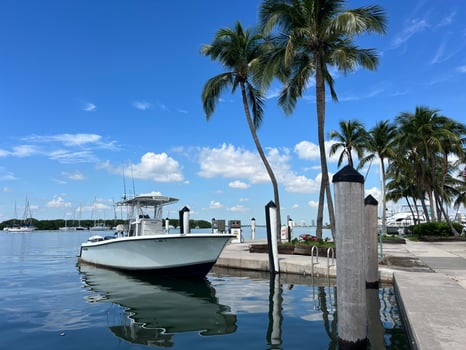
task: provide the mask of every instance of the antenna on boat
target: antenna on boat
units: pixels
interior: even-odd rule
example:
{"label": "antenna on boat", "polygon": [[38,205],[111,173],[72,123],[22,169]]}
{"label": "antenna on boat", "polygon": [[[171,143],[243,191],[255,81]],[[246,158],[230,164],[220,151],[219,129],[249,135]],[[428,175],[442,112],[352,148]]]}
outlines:
{"label": "antenna on boat", "polygon": [[[114,219],[116,222],[117,218],[117,215],[115,202],[113,198],[112,199],[113,206],[114,212]],[[126,194],[124,198],[125,200],[126,198]]]}
{"label": "antenna on boat", "polygon": [[133,196],[136,196],[135,189],[134,179],[133,172],[132,163],[131,165],[131,175],[132,179],[133,191]]}
{"label": "antenna on boat", "polygon": [[123,175],[123,179],[124,193],[123,200],[126,200],[126,186],[124,166],[123,167],[122,173]]}

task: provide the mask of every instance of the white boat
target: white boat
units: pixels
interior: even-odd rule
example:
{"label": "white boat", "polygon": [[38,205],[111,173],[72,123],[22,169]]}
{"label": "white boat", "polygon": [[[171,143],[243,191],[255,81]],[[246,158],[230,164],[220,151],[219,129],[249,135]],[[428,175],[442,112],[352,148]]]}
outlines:
{"label": "white boat", "polygon": [[224,247],[235,236],[230,234],[196,233],[182,233],[172,234],[164,231],[162,224],[162,207],[178,201],[174,198],[165,196],[148,194],[150,195],[141,195],[116,203],[116,206],[127,207],[129,219],[127,232],[122,230],[118,231],[112,236],[105,237],[98,235],[94,235],[81,245],[79,257],[80,261],[126,271],[170,275],[181,275],[189,277],[205,276],[217,260]]}
{"label": "white boat", "polygon": [[25,207],[23,217],[19,224],[16,222],[17,218],[16,202],[15,203],[15,217],[14,221],[12,225],[4,228],[4,231],[18,233],[27,232],[31,232],[35,230],[36,229],[32,224],[32,216],[30,208],[28,199],[26,197]]}
{"label": "white boat", "polygon": [[18,225],[11,225],[13,226],[6,227],[5,226],[4,231],[16,233],[26,232],[30,232],[35,231],[36,228],[34,226]]}
{"label": "white boat", "polygon": [[387,234],[394,234],[403,233],[407,227],[421,223],[425,223],[426,219],[424,215],[420,213],[419,215],[414,214],[414,216],[411,211],[402,211],[394,214],[386,219]]}
{"label": "white boat", "polygon": [[[106,226],[103,220],[100,220],[94,219],[94,225],[89,228],[89,230],[94,231],[106,231],[111,230],[111,227]],[[92,217],[96,217],[97,213],[97,207],[96,209],[97,204],[97,200],[95,198],[94,203],[94,204],[92,212]]]}
{"label": "white boat", "polygon": [[104,224],[106,223],[101,222],[97,222],[93,225],[95,226],[90,227],[90,230],[93,231],[107,231],[112,229]]}
{"label": "white boat", "polygon": [[76,231],[76,227],[74,226],[69,226],[67,225],[67,221],[65,218],[64,224],[65,222],[65,226],[61,227],[59,227],[59,231],[64,231],[62,232],[69,231]]}
{"label": "white boat", "polygon": [[63,227],[59,227],[59,231],[64,231],[62,232],[71,231],[76,231],[76,227],[70,226],[65,226]]}
{"label": "white boat", "polygon": [[112,307],[108,308],[109,312],[109,329],[112,333],[130,343],[163,348],[169,348],[175,345],[176,335],[187,332],[197,332],[202,336],[209,336],[227,334],[235,332],[237,318],[229,306],[220,304],[216,292],[207,279],[188,280],[184,279],[152,278],[136,277],[117,271],[95,267],[85,264],[80,264],[79,269],[83,283],[90,292],[86,298],[89,303],[112,303],[120,306],[124,310]]}

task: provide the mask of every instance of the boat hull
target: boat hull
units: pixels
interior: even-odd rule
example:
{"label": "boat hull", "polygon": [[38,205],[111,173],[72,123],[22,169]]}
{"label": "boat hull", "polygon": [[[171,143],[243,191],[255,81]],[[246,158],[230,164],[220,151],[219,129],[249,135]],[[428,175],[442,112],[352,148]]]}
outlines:
{"label": "boat hull", "polygon": [[226,234],[164,234],[157,235],[130,237],[124,237],[94,242],[86,242],[81,245],[80,261],[92,264],[135,273],[147,273],[165,275],[189,276],[194,277],[205,276],[217,260],[224,247],[235,236]]}
{"label": "boat hull", "polygon": [[35,231],[35,228],[33,227],[7,227],[9,228],[5,228],[4,231],[18,233],[27,232],[31,232]]}

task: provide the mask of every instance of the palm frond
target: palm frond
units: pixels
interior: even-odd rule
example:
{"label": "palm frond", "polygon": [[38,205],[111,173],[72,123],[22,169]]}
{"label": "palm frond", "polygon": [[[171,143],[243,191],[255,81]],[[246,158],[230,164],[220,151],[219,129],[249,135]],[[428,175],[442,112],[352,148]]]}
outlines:
{"label": "palm frond", "polygon": [[206,115],[206,119],[209,120],[215,109],[216,105],[220,98],[222,94],[227,88],[232,87],[233,83],[232,74],[228,72],[216,76],[208,80],[203,89],[202,94],[203,110]]}

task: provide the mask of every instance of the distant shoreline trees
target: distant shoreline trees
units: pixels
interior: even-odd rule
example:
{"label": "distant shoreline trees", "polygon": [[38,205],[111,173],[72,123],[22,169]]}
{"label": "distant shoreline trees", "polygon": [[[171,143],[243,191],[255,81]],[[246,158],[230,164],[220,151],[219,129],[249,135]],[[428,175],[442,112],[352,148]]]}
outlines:
{"label": "distant shoreline trees", "polygon": [[[61,219],[51,220],[39,220],[32,218],[31,225],[37,229],[35,230],[59,230],[60,228],[65,226],[65,220]],[[198,228],[202,229],[211,228],[211,222],[206,220],[202,220],[190,219],[190,228]],[[113,228],[120,224],[124,225],[128,225],[128,220],[116,219],[110,219],[108,220],[99,220],[99,222],[102,222],[106,227]],[[81,220],[79,225],[87,231],[95,224],[94,220]],[[8,227],[12,225],[15,219],[11,219],[1,222],[0,223],[0,230],[3,230],[3,228]],[[169,225],[170,225],[178,229],[179,225],[179,219],[169,219]],[[163,226],[165,227],[165,218],[162,221]]]}

